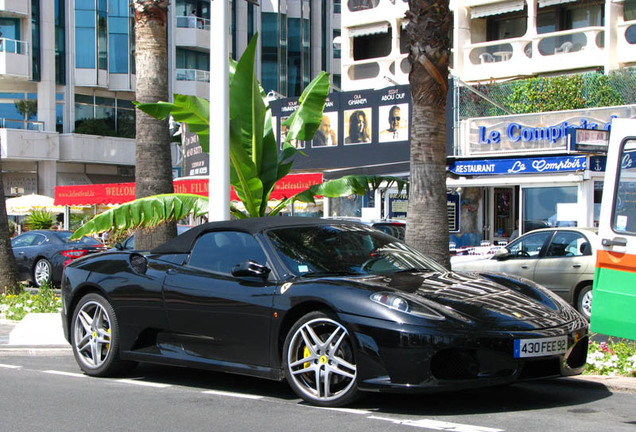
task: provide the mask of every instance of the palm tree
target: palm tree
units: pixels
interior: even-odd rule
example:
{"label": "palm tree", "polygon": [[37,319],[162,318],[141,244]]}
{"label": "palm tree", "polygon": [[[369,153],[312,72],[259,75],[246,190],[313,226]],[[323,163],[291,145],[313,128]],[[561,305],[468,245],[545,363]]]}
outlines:
{"label": "palm tree", "polygon": [[[0,174],[0,294],[14,294],[20,291],[20,287],[17,267],[13,253],[9,234],[8,221],[2,177]],[[0,161],[0,172],[2,171]]]}
{"label": "palm tree", "polygon": [[406,29],[410,42],[409,62],[412,68],[409,76],[413,105],[413,119],[426,119],[412,124],[410,155],[410,185],[406,239],[407,243],[430,256],[446,267],[450,267],[448,243],[449,239],[446,198],[446,125],[445,114],[450,46],[449,36],[452,24],[452,18],[448,5],[448,0],[410,0],[406,15],[408,22]]}
{"label": "palm tree", "polygon": [[[169,100],[168,83],[167,31],[166,29],[169,0],[133,0],[132,5],[135,12],[135,32],[136,50],[135,54],[136,70],[136,99],[143,104]],[[136,198],[143,198],[148,196],[173,192],[172,170],[169,129],[167,120],[159,120],[139,110],[136,114]],[[135,236],[136,246],[141,249],[151,249],[176,235],[176,223],[172,221],[151,228],[138,230]]]}

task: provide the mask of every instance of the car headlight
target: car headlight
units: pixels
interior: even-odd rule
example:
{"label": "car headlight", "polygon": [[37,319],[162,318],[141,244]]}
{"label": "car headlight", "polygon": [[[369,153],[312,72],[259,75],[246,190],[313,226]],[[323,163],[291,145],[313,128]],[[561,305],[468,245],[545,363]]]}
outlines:
{"label": "car headlight", "polygon": [[388,308],[413,315],[419,316],[430,319],[443,320],[446,318],[436,311],[424,305],[405,298],[399,295],[392,293],[387,293],[379,292],[377,293],[373,293],[370,297],[371,300]]}

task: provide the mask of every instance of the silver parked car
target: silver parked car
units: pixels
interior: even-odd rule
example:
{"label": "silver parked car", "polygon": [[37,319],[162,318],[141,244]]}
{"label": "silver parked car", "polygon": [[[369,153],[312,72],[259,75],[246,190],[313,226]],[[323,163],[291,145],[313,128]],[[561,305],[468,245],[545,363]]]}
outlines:
{"label": "silver parked car", "polygon": [[572,304],[589,320],[591,312],[592,296],[592,286],[595,268],[597,237],[595,229],[585,228],[550,228],[534,230],[520,237],[495,253],[482,259],[467,260],[460,257],[451,258],[452,271],[498,272],[516,275],[529,279],[550,289]]}

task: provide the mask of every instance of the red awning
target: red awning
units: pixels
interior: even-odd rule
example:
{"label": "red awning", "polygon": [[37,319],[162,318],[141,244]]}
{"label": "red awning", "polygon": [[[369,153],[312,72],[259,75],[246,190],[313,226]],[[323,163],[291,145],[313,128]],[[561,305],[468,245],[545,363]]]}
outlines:
{"label": "red awning", "polygon": [[[55,204],[62,206],[67,205],[71,206],[121,204],[135,199],[135,183],[116,183],[112,184],[102,184],[55,186]],[[311,173],[309,174],[289,174],[278,182],[270,196],[270,199],[279,200],[293,195],[323,181],[322,173]],[[174,182],[175,193],[187,193],[208,196],[209,192],[208,186],[210,181],[206,178],[201,179],[181,179]],[[231,194],[231,200],[236,201],[238,197],[232,187]]]}

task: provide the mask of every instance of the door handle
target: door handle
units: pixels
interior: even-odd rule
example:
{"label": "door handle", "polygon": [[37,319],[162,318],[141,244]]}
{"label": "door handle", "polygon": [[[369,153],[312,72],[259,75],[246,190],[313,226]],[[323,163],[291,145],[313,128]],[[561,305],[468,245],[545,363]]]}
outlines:
{"label": "door handle", "polygon": [[575,264],[571,267],[575,268],[579,268],[582,266],[579,264]]}
{"label": "door handle", "polygon": [[526,265],[522,265],[521,268],[523,269],[527,269],[530,268]]}
{"label": "door handle", "polygon": [[616,237],[612,239],[608,239],[606,238],[602,239],[602,245],[608,247],[615,246],[619,246],[623,247],[627,246],[627,240],[624,238],[620,237]]}

